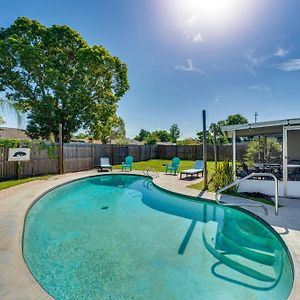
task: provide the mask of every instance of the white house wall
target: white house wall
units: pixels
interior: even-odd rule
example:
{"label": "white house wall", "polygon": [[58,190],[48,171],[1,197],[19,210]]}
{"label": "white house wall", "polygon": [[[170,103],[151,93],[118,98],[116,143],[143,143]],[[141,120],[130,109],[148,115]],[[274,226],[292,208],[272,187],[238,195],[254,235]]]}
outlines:
{"label": "white house wall", "polygon": [[[258,192],[272,196],[274,196],[275,187],[274,186],[274,181],[268,180],[246,180],[240,183],[238,190],[240,192]],[[300,181],[288,181],[287,184],[287,196],[300,198]],[[283,182],[279,180],[278,184],[279,192],[279,196],[283,196]]]}

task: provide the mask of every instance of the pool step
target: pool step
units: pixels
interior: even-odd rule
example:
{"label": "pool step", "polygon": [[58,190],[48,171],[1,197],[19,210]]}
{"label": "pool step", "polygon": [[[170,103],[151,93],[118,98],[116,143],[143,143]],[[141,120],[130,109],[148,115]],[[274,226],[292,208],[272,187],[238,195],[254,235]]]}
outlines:
{"label": "pool step", "polygon": [[229,211],[226,214],[226,219],[222,227],[222,233],[228,236],[237,243],[247,247],[250,245],[254,248],[259,249],[263,251],[270,252],[274,252],[275,248],[278,248],[278,244],[276,240],[272,236],[267,228],[261,226],[257,226],[257,221],[249,218],[245,218],[237,219],[233,214],[233,212]]}
{"label": "pool step", "polygon": [[225,247],[230,249],[230,250],[234,249],[235,252],[247,258],[263,264],[269,265],[273,265],[276,259],[275,254],[271,252],[265,251],[251,247],[245,246],[238,243],[226,234],[222,233],[220,233],[220,239]]}
{"label": "pool step", "polygon": [[[275,245],[274,244],[274,239],[271,238],[270,234],[264,231],[259,230],[255,230],[254,226],[253,228],[253,223],[248,219],[243,219],[242,221],[237,223],[235,229],[236,235],[243,238],[246,242],[248,241],[253,245],[258,247],[262,249],[274,250]],[[255,239],[252,238],[255,236]]]}
{"label": "pool step", "polygon": [[227,266],[243,274],[258,280],[269,282],[273,282],[276,281],[276,274],[272,266],[258,262],[255,260],[250,259],[242,255],[236,253],[236,248],[229,252],[227,247],[226,249],[217,243],[219,237],[217,236],[221,233],[218,233],[218,223],[211,221],[206,224],[206,225],[203,231],[203,239],[206,246],[210,253],[214,256],[221,262]]}

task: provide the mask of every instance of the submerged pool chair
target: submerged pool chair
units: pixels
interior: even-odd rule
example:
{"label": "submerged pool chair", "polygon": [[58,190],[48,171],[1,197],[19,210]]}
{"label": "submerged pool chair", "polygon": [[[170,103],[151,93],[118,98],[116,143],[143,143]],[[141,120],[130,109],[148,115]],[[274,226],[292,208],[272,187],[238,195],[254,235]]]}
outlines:
{"label": "submerged pool chair", "polygon": [[180,162],[180,159],[178,157],[174,157],[171,164],[166,164],[166,169],[165,174],[168,174],[169,171],[171,175],[172,173],[176,176]]}
{"label": "submerged pool chair", "polygon": [[123,171],[127,169],[129,169],[129,171],[132,171],[133,158],[132,156],[128,156],[125,158],[125,162],[122,162],[122,171]]}

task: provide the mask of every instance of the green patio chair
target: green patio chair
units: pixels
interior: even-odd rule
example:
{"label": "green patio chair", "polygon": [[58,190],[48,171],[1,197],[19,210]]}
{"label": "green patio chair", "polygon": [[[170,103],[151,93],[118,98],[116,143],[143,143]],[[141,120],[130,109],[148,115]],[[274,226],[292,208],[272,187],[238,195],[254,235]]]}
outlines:
{"label": "green patio chair", "polygon": [[171,164],[166,164],[166,170],[165,174],[168,174],[169,171],[171,175],[173,172],[175,176],[176,176],[180,162],[180,158],[176,157],[174,157]]}
{"label": "green patio chair", "polygon": [[125,158],[125,162],[122,162],[122,171],[123,171],[127,169],[130,169],[128,170],[132,171],[133,158],[132,156],[128,156]]}

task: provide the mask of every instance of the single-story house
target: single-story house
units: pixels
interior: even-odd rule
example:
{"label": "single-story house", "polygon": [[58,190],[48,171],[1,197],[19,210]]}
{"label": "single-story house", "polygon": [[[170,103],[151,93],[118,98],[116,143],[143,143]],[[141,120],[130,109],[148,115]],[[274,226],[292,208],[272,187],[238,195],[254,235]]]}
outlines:
{"label": "single-story house", "polygon": [[0,127],[0,138],[5,139],[16,139],[25,140],[29,140],[32,139],[28,136],[27,135],[25,130],[17,128],[14,128]]}
{"label": "single-story house", "polygon": [[[279,196],[300,197],[300,118],[293,118],[295,119],[290,119],[244,124],[225,126],[222,127],[222,131],[226,134],[227,137],[232,139],[232,152],[233,170],[235,175],[236,169],[236,137],[275,137],[281,142],[282,148],[281,169],[282,167],[282,178],[279,182]],[[244,192],[259,192],[271,195],[274,195],[274,181],[270,180],[255,180],[254,179],[242,181],[239,187],[239,191]],[[296,176],[298,171],[299,176]]]}

